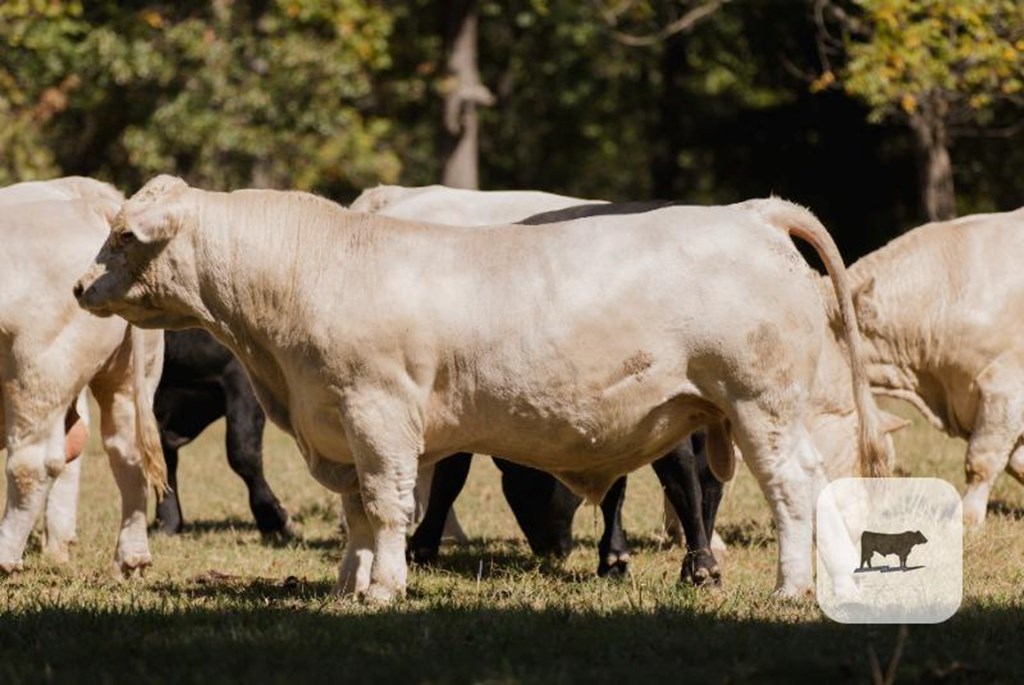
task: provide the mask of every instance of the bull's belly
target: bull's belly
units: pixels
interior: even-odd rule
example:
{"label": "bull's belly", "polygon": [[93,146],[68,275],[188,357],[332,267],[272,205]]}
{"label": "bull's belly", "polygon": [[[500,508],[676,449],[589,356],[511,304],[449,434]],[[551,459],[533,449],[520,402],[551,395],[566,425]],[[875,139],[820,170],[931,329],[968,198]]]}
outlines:
{"label": "bull's belly", "polygon": [[458,450],[499,456],[513,462],[553,473],[578,494],[595,503],[599,501],[615,479],[659,458],[683,441],[689,434],[717,417],[707,404],[688,396],[677,396],[645,410],[635,407],[624,409],[616,415],[603,415],[599,413],[572,413],[566,416],[523,416],[510,413],[487,414],[464,421],[460,426],[461,440],[428,442],[424,462],[428,463]]}

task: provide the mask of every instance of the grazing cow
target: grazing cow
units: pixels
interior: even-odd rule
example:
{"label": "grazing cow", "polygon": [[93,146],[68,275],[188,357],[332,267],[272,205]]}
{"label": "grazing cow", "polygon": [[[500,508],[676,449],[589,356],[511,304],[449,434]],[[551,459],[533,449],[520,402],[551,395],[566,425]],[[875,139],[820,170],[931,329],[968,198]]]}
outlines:
{"label": "grazing cow", "polygon": [[860,569],[871,569],[871,558],[876,552],[882,556],[894,555],[898,556],[900,563],[900,568],[905,570],[908,556],[913,547],[928,541],[920,531],[907,531],[897,534],[893,534],[864,531],[861,537],[861,554]]}
{"label": "grazing cow", "polygon": [[915,406],[935,427],[967,440],[966,467],[967,488],[962,501],[966,525],[982,525],[994,480],[1004,470],[1024,483],[1024,291],[1024,279],[1013,277],[1024,254],[1024,209],[1009,213],[977,215],[918,227],[856,262],[850,269],[854,303],[863,337],[866,371],[874,392],[903,399]]}
{"label": "grazing cow", "polygon": [[[776,198],[720,207],[672,207],[635,215],[594,217],[539,227],[504,225],[470,228],[424,224],[351,211],[307,193],[255,190],[220,193],[191,188],[181,179],[160,175],[125,203],[102,250],[74,288],[80,305],[100,315],[119,315],[148,328],[206,327],[244,363],[268,417],[294,437],[314,478],[341,495],[350,533],[339,571],[339,590],[386,602],[406,590],[406,536],[418,466],[460,451],[493,453],[552,473],[590,502],[599,502],[618,477],[662,455],[700,426],[707,426],[709,465],[724,480],[734,469],[733,436],[772,507],[779,538],[777,593],[795,595],[811,588],[811,516],[814,498],[829,476],[831,449],[852,450],[866,476],[885,472],[891,458],[858,357],[859,337],[842,261],[825,228],[806,210]],[[792,243],[791,234],[810,241],[832,275],[844,317],[843,336],[850,360],[844,389],[833,388],[826,406],[815,391],[820,357],[831,332],[816,278]],[[825,422],[831,441],[816,439]]]}
{"label": "grazing cow", "polygon": [[[480,191],[434,186],[415,188],[382,186],[363,192],[348,208],[394,217],[454,225],[472,226],[516,222],[537,225],[589,216],[633,213],[668,206],[669,202],[609,204],[537,191]],[[708,542],[721,496],[721,485],[706,467],[706,457],[700,449],[696,456],[689,442],[653,464],[666,492],[666,507],[677,509],[681,516],[680,528],[688,532],[686,561],[680,574],[683,580],[697,584],[720,582],[720,569]],[[502,474],[503,492],[534,553],[566,556],[572,548],[572,518],[582,501],[552,476],[495,457]],[[433,488],[424,517],[410,541],[410,556],[419,561],[431,561],[437,557],[445,516],[455,518],[451,508],[468,475],[469,455],[460,455],[459,463],[439,464],[431,482]],[[621,511],[626,484],[624,476],[606,495],[601,505],[605,529],[598,546],[598,576],[627,574],[631,554],[622,528]],[[424,498],[417,485],[417,500]],[[703,447],[703,436],[696,443]]]}
{"label": "grazing cow", "polygon": [[0,414],[5,428],[7,501],[0,527],[0,572],[22,569],[25,544],[45,505],[47,513],[45,553],[58,560],[66,560],[73,537],[79,461],[66,462],[70,452],[80,451],[69,411],[88,385],[99,406],[101,434],[122,499],[122,516],[114,559],[115,570],[125,575],[152,563],[146,535],[146,500],[149,481],[162,483],[158,437],[151,404],[162,362],[162,335],[128,326],[122,319],[100,319],[78,308],[71,293],[76,272],[85,267],[110,231],[106,216],[113,213],[112,195],[120,196],[107,185],[106,198],[36,200],[39,185],[32,185],[28,203],[13,203],[18,186],[3,189],[5,207],[0,219],[0,274],[4,274],[0,295]]}
{"label": "grazing cow", "polygon": [[248,490],[249,504],[258,528],[265,535],[291,535],[288,515],[264,478],[262,451],[265,416],[256,399],[244,369],[229,351],[205,330],[166,331],[164,369],[155,397],[154,408],[160,431],[160,438],[167,467],[169,491],[157,507],[157,524],[162,533],[179,533],[183,525],[177,478],[178,450],[192,441],[213,422],[224,416],[226,427],[226,452],[229,465],[244,481]]}

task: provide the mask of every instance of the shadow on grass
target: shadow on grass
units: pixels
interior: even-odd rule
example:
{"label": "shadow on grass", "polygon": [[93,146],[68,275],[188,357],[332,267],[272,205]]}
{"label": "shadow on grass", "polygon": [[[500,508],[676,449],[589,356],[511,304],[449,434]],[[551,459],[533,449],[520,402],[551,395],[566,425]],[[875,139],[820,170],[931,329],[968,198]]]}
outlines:
{"label": "shadow on grass", "polygon": [[[474,539],[465,544],[451,544],[442,546],[439,559],[425,566],[470,579],[492,577],[496,572],[519,573],[538,571],[544,575],[566,582],[579,582],[587,579],[596,574],[578,572],[567,568],[564,561],[553,557],[543,557],[534,555],[525,543],[517,540],[492,540]],[[595,549],[594,563],[595,571],[597,562]]]}
{"label": "shadow on grass", "polygon": [[[205,607],[161,613],[134,609],[113,611],[40,608],[5,615],[0,623],[0,680],[7,685],[35,682],[76,683],[191,683],[446,682],[662,682],[870,682],[869,647],[887,662],[896,638],[896,626],[846,626],[829,622],[798,623],[757,621],[692,609],[608,612],[555,609],[450,607],[413,609],[407,602],[388,609],[341,613],[330,602],[294,607],[247,605],[217,611]],[[1018,610],[967,607],[946,624],[911,627],[897,675],[897,682],[1022,682],[1024,662],[1005,649],[1010,635],[1021,628]],[[315,586],[315,596],[330,590]]]}
{"label": "shadow on grass", "polygon": [[1010,518],[1017,521],[1024,519],[1024,508],[1010,505],[1003,501],[991,501],[988,506],[988,511],[993,514],[1004,517]]}
{"label": "shadow on grass", "polygon": [[[226,518],[209,520],[205,519],[191,520],[184,523],[181,532],[177,535],[192,536],[214,533],[235,532],[253,532],[257,531],[256,524],[252,520],[239,517],[230,517]],[[163,534],[154,522],[149,527],[150,534]]]}
{"label": "shadow on grass", "polygon": [[180,582],[168,583],[153,583],[152,588],[156,592],[171,595],[183,595],[191,599],[213,599],[218,601],[227,600],[242,603],[272,604],[286,600],[300,600],[304,602],[321,602],[335,597],[335,583],[327,581],[309,581],[290,576],[283,578],[241,577],[212,570],[189,579],[183,588]]}

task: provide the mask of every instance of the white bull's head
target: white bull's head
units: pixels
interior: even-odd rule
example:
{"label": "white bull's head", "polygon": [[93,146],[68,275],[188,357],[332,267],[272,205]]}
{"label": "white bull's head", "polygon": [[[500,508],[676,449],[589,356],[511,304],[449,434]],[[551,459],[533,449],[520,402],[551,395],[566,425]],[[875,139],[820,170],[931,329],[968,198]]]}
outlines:
{"label": "white bull's head", "polygon": [[147,328],[178,328],[197,325],[194,306],[198,292],[194,247],[188,236],[196,230],[195,202],[190,198],[189,187],[181,178],[162,175],[153,179],[127,201],[113,220],[110,233],[92,265],[74,286],[74,295],[83,308],[100,316],[118,315],[136,325]]}

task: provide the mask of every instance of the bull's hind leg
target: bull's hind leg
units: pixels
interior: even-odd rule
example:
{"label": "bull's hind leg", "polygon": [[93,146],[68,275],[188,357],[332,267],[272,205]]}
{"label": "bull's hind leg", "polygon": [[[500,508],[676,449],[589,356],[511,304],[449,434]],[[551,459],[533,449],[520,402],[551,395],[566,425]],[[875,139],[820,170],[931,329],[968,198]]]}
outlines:
{"label": "bull's hind leg", "polygon": [[816,473],[820,472],[821,460],[804,429],[795,422],[784,424],[765,414],[749,410],[734,423],[734,430],[745,460],[771,507],[779,541],[776,593],[783,596],[797,596],[812,590],[812,526],[815,480]]}
{"label": "bull's hind leg", "polygon": [[89,418],[86,395],[84,391],[79,396],[75,406],[67,414],[65,421],[65,455],[67,462],[63,470],[55,479],[48,494],[45,512],[46,530],[44,553],[52,559],[60,563],[66,563],[70,558],[70,546],[77,541],[77,509],[81,468],[80,456],[88,436]]}
{"label": "bull's hind leg", "polygon": [[76,459],[66,465],[61,473],[53,482],[48,495],[45,513],[46,529],[44,552],[48,557],[60,563],[66,563],[70,558],[70,547],[76,540],[77,507],[82,459]]}
{"label": "bull's hind leg", "polygon": [[965,466],[967,486],[963,499],[964,524],[968,526],[981,526],[984,522],[989,497],[996,478],[1008,466],[1011,454],[1020,436],[1020,424],[1024,409],[1024,402],[1020,396],[1018,374],[1006,368],[1007,364],[1000,359],[987,368],[977,380],[981,395],[973,432],[969,441]]}
{"label": "bull's hind leg", "polygon": [[121,496],[121,524],[113,564],[114,575],[127,576],[150,565],[152,561],[148,543],[146,519],[146,506],[149,484],[143,469],[130,360],[131,348],[125,344],[89,384],[100,410],[100,428],[103,447],[107,454],[110,467]]}
{"label": "bull's hind leg", "polygon": [[405,593],[408,569],[405,556],[406,532],[414,512],[414,493],[419,455],[422,449],[422,433],[415,418],[415,407],[389,393],[372,388],[352,392],[346,398],[342,412],[347,440],[353,454],[364,512],[373,536],[373,555],[369,585],[363,595],[371,602],[386,602]]}
{"label": "bull's hind leg", "polygon": [[10,573],[21,569],[23,565],[23,553],[30,533],[42,513],[53,478],[64,470],[64,445],[63,412],[52,412],[52,416],[36,425],[48,427],[40,434],[15,435],[15,424],[24,420],[21,413],[9,404],[5,409],[7,457],[6,469],[7,495],[5,511],[0,526],[0,573]]}

